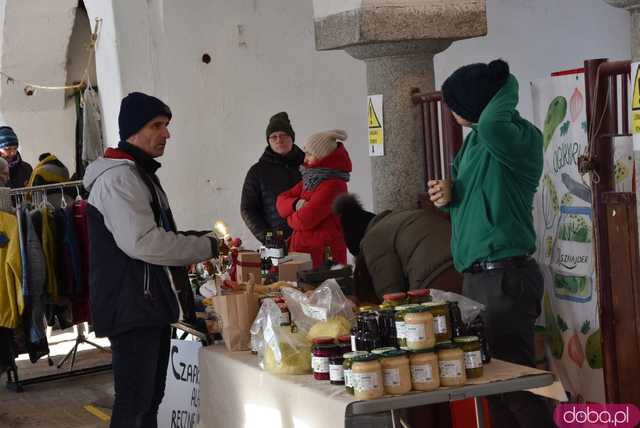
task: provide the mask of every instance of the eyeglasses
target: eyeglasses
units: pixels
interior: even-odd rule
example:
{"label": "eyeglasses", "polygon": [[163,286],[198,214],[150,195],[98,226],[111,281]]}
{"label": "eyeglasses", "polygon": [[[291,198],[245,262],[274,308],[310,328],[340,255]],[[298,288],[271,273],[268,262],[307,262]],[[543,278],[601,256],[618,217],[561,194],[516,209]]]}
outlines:
{"label": "eyeglasses", "polygon": [[279,140],[286,140],[287,138],[291,138],[288,134],[284,133],[280,133],[276,134],[273,134],[268,137],[268,141],[271,142],[275,142]]}

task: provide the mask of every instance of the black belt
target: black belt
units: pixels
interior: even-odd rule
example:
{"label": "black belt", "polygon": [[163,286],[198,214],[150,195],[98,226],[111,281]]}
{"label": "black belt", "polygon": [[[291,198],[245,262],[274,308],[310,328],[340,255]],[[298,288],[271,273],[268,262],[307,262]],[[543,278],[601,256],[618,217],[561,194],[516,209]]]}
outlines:
{"label": "black belt", "polygon": [[463,272],[468,273],[477,273],[501,269],[519,268],[524,266],[532,260],[530,256],[518,256],[503,259],[495,261],[489,261],[475,262],[468,268]]}

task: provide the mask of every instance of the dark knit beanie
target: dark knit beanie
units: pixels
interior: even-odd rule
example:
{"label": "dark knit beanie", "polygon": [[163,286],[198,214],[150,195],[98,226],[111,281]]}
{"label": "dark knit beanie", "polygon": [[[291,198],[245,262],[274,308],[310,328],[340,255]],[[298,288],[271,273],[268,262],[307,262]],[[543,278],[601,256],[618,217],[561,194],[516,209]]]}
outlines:
{"label": "dark knit beanie", "polygon": [[504,84],[509,76],[509,67],[507,63],[499,59],[490,62],[489,64],[479,63],[467,65],[458,69],[446,79],[442,86],[442,93],[444,101],[450,109],[463,118],[473,123],[477,123],[483,110],[498,91]]}
{"label": "dark knit beanie", "polygon": [[360,252],[360,244],[365,234],[365,232],[371,220],[375,217],[374,213],[364,210],[356,195],[346,193],[339,196],[335,199],[332,207],[334,214],[340,218],[341,225],[345,242],[347,247],[352,255],[357,256]]}
{"label": "dark knit beanie", "polygon": [[172,115],[170,108],[163,102],[159,99],[140,92],[132,92],[122,99],[119,116],[118,118],[120,137],[122,141],[126,141],[130,136],[136,133],[146,125],[150,121],[158,116],[164,116],[171,119]]}
{"label": "dark knit beanie", "polygon": [[0,129],[0,148],[4,148],[13,146],[14,147],[18,147],[19,143],[18,144],[18,139],[15,133],[11,127],[7,126],[2,126]]}
{"label": "dark knit beanie", "polygon": [[269,121],[268,125],[266,129],[266,137],[267,141],[271,134],[278,131],[287,133],[291,137],[294,142],[295,140],[295,133],[292,127],[287,112],[281,112],[272,116]]}

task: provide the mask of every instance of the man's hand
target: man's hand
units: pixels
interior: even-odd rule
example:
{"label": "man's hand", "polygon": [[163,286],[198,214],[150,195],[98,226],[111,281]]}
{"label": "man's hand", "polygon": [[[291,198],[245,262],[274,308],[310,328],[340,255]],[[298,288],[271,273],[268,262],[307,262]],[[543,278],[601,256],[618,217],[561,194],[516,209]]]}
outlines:
{"label": "man's hand", "polygon": [[452,198],[451,191],[451,180],[430,180],[428,183],[428,192],[430,199],[436,207],[442,207],[450,203]]}

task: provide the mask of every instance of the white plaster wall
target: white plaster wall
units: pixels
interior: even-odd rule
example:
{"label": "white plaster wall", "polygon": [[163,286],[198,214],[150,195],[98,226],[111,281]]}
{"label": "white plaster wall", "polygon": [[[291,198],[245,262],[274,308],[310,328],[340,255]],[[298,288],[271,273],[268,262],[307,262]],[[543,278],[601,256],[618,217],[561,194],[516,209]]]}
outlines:
{"label": "white plaster wall", "polygon": [[611,7],[601,0],[487,0],[488,35],[485,37],[454,42],[450,48],[435,56],[436,88],[458,67],[475,62],[487,62],[498,57],[507,61],[520,82],[520,100],[519,109],[523,117],[532,120],[532,106],[529,82],[546,77],[554,71],[583,67],[583,60],[604,57],[616,60],[630,60],[630,16],[627,11]]}
{"label": "white plaster wall", "polygon": [[330,15],[356,9],[360,7],[362,3],[362,0],[313,0],[314,18],[316,19],[320,19]]}
{"label": "white plaster wall", "polygon": [[[344,128],[350,134],[346,144],[355,166],[349,189],[361,195],[366,205],[371,207],[370,166],[367,150],[365,65],[342,52],[317,53],[314,46],[312,1],[266,0],[192,0],[188,8],[177,2],[153,0],[113,0],[113,13],[105,9],[102,0],[88,0],[86,4],[91,18],[102,16],[104,23],[97,60],[98,78],[104,99],[108,140],[112,146],[117,142],[117,113],[121,96],[134,90],[148,91],[165,100],[172,109],[171,138],[165,154],[160,160],[164,165],[159,174],[170,199],[179,226],[185,228],[210,228],[215,220],[224,219],[234,233],[254,244],[239,214],[241,187],[247,170],[259,157],[266,146],[265,129],[270,115],[283,110],[289,113],[299,146],[313,132],[333,128]],[[200,61],[205,52],[214,58],[208,65]]]}
{"label": "white plaster wall", "polygon": [[44,152],[56,153],[73,174],[75,167],[74,145],[75,141],[75,108],[72,100],[66,102],[64,91],[36,91],[33,96],[27,97],[24,92],[25,82],[55,86],[64,85],[67,80],[67,68],[68,48],[72,57],[77,58],[84,47],[77,43],[69,46],[70,39],[74,23],[77,0],[60,0],[53,8],[49,0],[30,0],[27,5],[23,0],[4,0],[0,2],[2,33],[0,63],[0,69],[17,80],[8,83],[6,78],[1,78],[0,124],[12,126],[19,138],[21,156],[35,167],[38,155]]}

